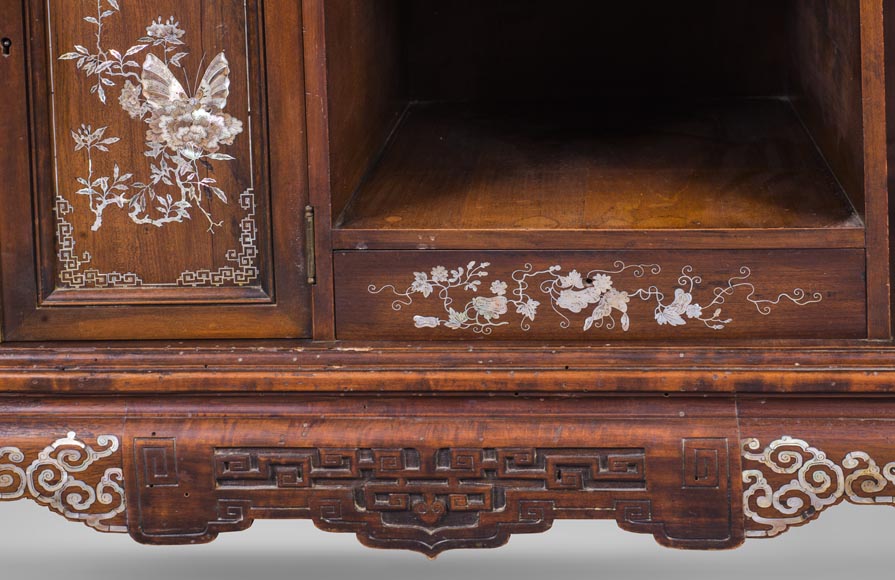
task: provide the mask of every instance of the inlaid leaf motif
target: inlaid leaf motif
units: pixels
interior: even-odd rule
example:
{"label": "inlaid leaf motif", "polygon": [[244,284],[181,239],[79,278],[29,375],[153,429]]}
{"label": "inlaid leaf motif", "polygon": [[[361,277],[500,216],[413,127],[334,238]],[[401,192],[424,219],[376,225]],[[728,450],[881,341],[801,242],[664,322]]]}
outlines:
{"label": "inlaid leaf motif", "polygon": [[[185,32],[173,16],[165,20],[161,17],[147,25],[146,35],[124,51],[103,46],[103,32],[106,20],[121,13],[120,1],[96,0],[97,14],[84,17],[85,21],[96,27],[94,49],[76,44],[74,51],[62,54],[58,59],[75,61],[76,67],[94,82],[90,90],[106,106],[109,90],[120,87],[118,104],[132,119],[147,124],[145,157],[150,158],[148,181],[119,180],[114,188],[106,187],[114,178],[100,177],[94,180],[94,156],[98,153],[110,153],[110,147],[120,140],[116,137],[98,140],[110,127],[102,127],[90,133],[73,132],[76,151],[86,151],[90,187],[79,189],[78,194],[91,196],[91,210],[96,218],[92,227],[95,232],[101,228],[105,211],[109,206],[127,210],[130,218],[135,224],[149,224],[159,227],[189,220],[195,208],[206,218],[209,233],[224,225],[213,217],[206,201],[211,196],[226,204],[229,197],[213,177],[201,177],[200,167],[211,167],[211,162],[231,162],[235,157],[220,152],[221,148],[232,144],[243,131],[243,123],[225,112],[230,87],[229,64],[223,52],[216,55],[205,70],[194,94],[190,95],[180,82],[172,69],[185,73],[181,61],[189,53],[183,49]],[[175,194],[159,192],[161,188],[174,188]],[[134,58],[142,54],[142,64]]]}
{"label": "inlaid leaf motif", "polygon": [[[435,296],[442,302],[446,318],[418,315],[413,317],[415,328],[430,329],[442,326],[452,330],[471,330],[476,333],[491,334],[495,328],[511,324],[503,317],[512,310],[521,317],[520,327],[527,332],[537,317],[541,302],[530,295],[531,287],[538,288],[556,314],[560,316],[562,329],[571,327],[572,321],[567,314],[579,314],[593,306],[591,313],[581,324],[585,332],[595,329],[613,330],[620,325],[623,332],[628,332],[633,321],[628,308],[632,299],[655,303],[653,320],[658,326],[685,327],[691,322],[701,323],[712,330],[722,330],[734,320],[722,317],[722,305],[740,289],[745,293],[745,300],[753,305],[760,315],[769,315],[774,307],[784,300],[800,306],[821,302],[823,296],[819,293],[810,294],[799,288],[771,299],[756,299],[757,290],[749,280],[752,274],[748,267],[742,267],[738,276],[731,277],[726,284],[712,289],[713,300],[703,306],[695,301],[695,293],[703,279],[693,273],[691,266],[684,266],[671,300],[656,286],[626,290],[615,289],[614,276],[627,272],[637,279],[662,273],[659,265],[629,265],[617,260],[614,270],[593,270],[584,275],[574,268],[564,275],[559,264],[537,272],[530,263],[512,273],[513,287],[500,280],[493,281],[489,287],[492,296],[472,296],[462,308],[455,307],[455,295],[459,290],[477,294],[490,264],[471,262],[466,266],[451,270],[441,265],[432,268],[430,273],[415,271],[413,283],[403,292],[393,285],[367,287],[370,293],[377,294],[388,291],[397,296],[391,306],[396,312],[413,305],[415,295],[420,294],[425,299]],[[711,316],[704,314],[711,310]]]}
{"label": "inlaid leaf motif", "polygon": [[[185,70],[184,59],[190,54],[186,44],[186,33],[175,16],[155,18],[146,26],[145,33],[126,49],[107,46],[108,31],[121,22],[129,5],[121,0],[86,0],[83,5],[95,5],[96,11],[83,19],[94,32],[83,44],[75,43],[72,50],[59,56],[60,61],[70,61],[98,101],[88,112],[104,122],[86,122],[70,131],[74,151],[83,156],[87,169],[74,179],[76,195],[87,197],[93,218],[91,230],[100,232],[107,209],[121,210],[132,223],[163,228],[172,224],[202,223],[212,235],[225,224],[220,216],[212,216],[212,202],[237,204],[242,216],[238,222],[238,247],[225,250],[225,263],[213,267],[184,270],[173,279],[148,282],[137,272],[104,271],[94,266],[93,252],[76,250],[81,237],[68,215],[81,211],[82,204],[75,205],[62,189],[57,190],[53,210],[56,222],[59,283],[67,289],[100,288],[249,285],[259,277],[255,192],[251,186],[234,196],[214,177],[216,171],[237,158],[227,152],[244,130],[243,122],[225,112],[230,91],[230,68],[225,53],[216,54],[206,66],[199,65],[197,70]],[[122,152],[121,136],[144,133],[143,162],[103,161]],[[116,102],[133,123],[109,124],[107,108]],[[184,87],[178,79],[195,79],[195,86]]]}

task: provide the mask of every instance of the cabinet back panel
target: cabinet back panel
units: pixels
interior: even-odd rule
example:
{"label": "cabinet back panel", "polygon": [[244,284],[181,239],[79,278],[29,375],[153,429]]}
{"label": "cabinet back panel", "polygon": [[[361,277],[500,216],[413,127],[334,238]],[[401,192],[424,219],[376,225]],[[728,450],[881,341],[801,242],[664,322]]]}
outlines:
{"label": "cabinet back panel", "polygon": [[595,2],[591,0],[566,0],[552,1],[409,0],[405,3],[407,27],[407,57],[412,98],[423,100],[533,99],[623,95],[682,96],[724,96],[779,95],[785,92],[786,3],[779,0],[701,0],[687,3],[647,2]]}

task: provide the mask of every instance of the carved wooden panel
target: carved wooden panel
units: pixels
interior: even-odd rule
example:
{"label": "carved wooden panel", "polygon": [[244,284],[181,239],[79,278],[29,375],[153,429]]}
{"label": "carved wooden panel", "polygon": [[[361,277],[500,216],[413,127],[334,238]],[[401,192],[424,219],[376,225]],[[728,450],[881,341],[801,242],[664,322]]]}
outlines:
{"label": "carved wooden panel", "polygon": [[[300,21],[300,4],[277,6],[265,14],[262,0],[203,0],[140,2],[129,0],[25,0],[32,38],[29,61],[20,63],[30,77],[22,85],[32,96],[30,124],[34,194],[32,208],[16,208],[3,219],[19,238],[37,238],[32,251],[15,253],[3,270],[8,304],[7,333],[16,339],[55,338],[295,337],[308,335],[309,301],[301,212],[307,202],[303,107],[302,62],[268,81],[267,64],[301,48],[300,26],[268,28],[265,18]],[[269,319],[263,330],[244,321],[252,311]],[[35,303],[42,313],[32,315]]]}
{"label": "carved wooden panel", "polygon": [[161,439],[155,438],[136,438],[134,442],[135,452],[138,456],[137,463],[144,468],[139,474],[141,484],[151,488],[158,486],[169,486],[176,487],[179,483],[177,467],[176,440],[172,438]]}
{"label": "carved wooden panel", "polygon": [[764,445],[757,439],[751,438],[741,441],[744,461],[744,506],[748,537],[774,537],[795,526],[801,526],[815,519],[824,509],[842,502],[848,502],[861,505],[895,505],[895,453],[881,459],[859,449],[841,455],[829,455],[807,441],[789,436],[783,436]]}
{"label": "carved wooden panel", "polygon": [[308,518],[325,531],[354,533],[367,546],[416,550],[432,557],[448,549],[497,547],[514,534],[544,532],[558,519],[614,519],[624,530],[652,534],[660,543],[671,547],[709,549],[737,546],[745,537],[770,538],[817,519],[823,511],[841,503],[895,505],[895,458],[889,434],[895,408],[892,399],[851,399],[845,404],[817,398],[683,398],[472,399],[284,398],[253,405],[244,398],[224,399],[199,409],[191,399],[106,401],[80,400],[81,415],[71,416],[69,402],[23,399],[0,401],[0,501],[31,499],[66,517],[102,531],[128,531],[140,542],[163,544],[211,542],[219,533],[246,529],[258,518]]}
{"label": "carved wooden panel", "polygon": [[[372,547],[410,549],[434,556],[448,549],[501,546],[515,533],[543,532],[557,519],[614,519],[626,530],[652,534],[663,544],[679,547],[729,547],[742,541],[736,456],[727,452],[736,432],[733,409],[725,403],[686,405],[670,402],[600,401],[546,401],[534,414],[512,413],[510,402],[478,401],[479,413],[459,420],[451,417],[454,404],[446,401],[390,403],[386,402],[309,400],[296,409],[280,407],[277,418],[239,417],[235,407],[210,411],[215,418],[153,421],[137,416],[127,421],[134,452],[125,454],[132,502],[129,515],[131,534],[142,543],[206,543],[222,532],[245,529],[257,518],[310,518],[321,530],[355,533],[361,542]],[[386,421],[381,412],[392,407],[394,415]],[[624,407],[633,412],[631,419],[617,413]]]}
{"label": "carved wooden panel", "polygon": [[[358,532],[372,546],[412,548],[433,555],[449,548],[503,544],[511,533],[542,532],[565,510],[575,510],[584,496],[592,495],[595,505],[611,490],[646,490],[643,449],[445,449],[434,450],[406,449],[367,449],[349,450],[311,449],[217,449],[214,456],[217,489],[254,489],[306,490],[303,494],[290,493],[287,501],[294,506],[307,506],[309,516],[324,530]],[[605,512],[616,512],[615,500],[603,500]]]}
{"label": "carved wooden panel", "polygon": [[[308,518],[325,531],[355,533],[364,544],[374,547],[410,549],[434,556],[448,549],[497,547],[507,542],[513,533],[536,533],[548,530],[556,519],[571,518],[615,519],[624,530],[654,534],[660,542],[681,547],[720,546],[736,540],[730,521],[715,523],[725,530],[720,536],[703,537],[677,520],[682,515],[667,511],[671,497],[665,497],[658,480],[648,485],[644,471],[646,460],[644,449],[545,449],[523,448],[499,449],[323,449],[223,448],[214,451],[214,472],[218,499],[213,503],[213,516],[200,531],[174,526],[146,526],[151,520],[172,518],[176,509],[158,499],[149,504],[143,499],[157,487],[141,478],[141,524],[136,538],[153,543],[190,543],[212,540],[220,531],[237,531],[248,527],[256,517]],[[729,458],[725,455],[717,467],[724,472],[723,493],[707,497],[723,512],[729,499]],[[148,469],[145,454],[137,456],[138,474]],[[664,506],[665,521],[654,512],[654,497]]]}
{"label": "carved wooden panel", "polygon": [[729,476],[727,469],[728,453],[728,440],[723,438],[703,439],[688,439],[683,440],[683,474],[682,479],[684,488],[705,488],[718,489],[722,483],[722,479]]}

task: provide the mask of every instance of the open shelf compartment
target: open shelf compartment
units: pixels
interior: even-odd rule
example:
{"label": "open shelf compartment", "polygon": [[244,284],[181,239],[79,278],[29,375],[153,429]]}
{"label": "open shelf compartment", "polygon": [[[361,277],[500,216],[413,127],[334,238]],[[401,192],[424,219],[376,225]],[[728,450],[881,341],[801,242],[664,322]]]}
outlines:
{"label": "open shelf compartment", "polygon": [[410,105],[384,153],[361,184],[338,225],[337,239],[347,246],[379,244],[416,248],[420,241],[466,243],[492,232],[507,235],[524,231],[536,244],[541,236],[572,233],[564,244],[591,243],[597,234],[622,240],[644,230],[770,230],[769,237],[786,229],[840,247],[860,247],[863,242],[863,223],[788,101],[779,99],[730,100],[707,103],[654,104],[650,103],[557,104],[551,103],[492,105],[423,103]]}
{"label": "open shelf compartment", "polygon": [[505,2],[384,0],[376,2],[325,3],[333,237],[335,249],[564,249],[665,247],[671,244],[714,249],[743,247],[864,248],[865,214],[862,83],[859,2],[699,1],[682,6],[651,3],[649,11],[633,5],[578,0]]}

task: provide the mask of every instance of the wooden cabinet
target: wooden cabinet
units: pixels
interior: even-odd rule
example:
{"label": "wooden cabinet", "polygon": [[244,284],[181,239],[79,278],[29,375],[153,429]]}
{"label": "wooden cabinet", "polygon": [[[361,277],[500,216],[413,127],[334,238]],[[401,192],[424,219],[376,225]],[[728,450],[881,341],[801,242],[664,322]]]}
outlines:
{"label": "wooden cabinet", "polygon": [[838,503],[891,504],[895,493],[895,450],[888,430],[895,402],[890,259],[890,155],[895,138],[895,15],[883,0],[702,0],[686,3],[505,0],[9,0],[0,13],[3,154],[0,158],[0,500],[31,499],[74,521],[149,543],[200,543],[263,518],[309,518],[324,530],[354,533],[366,545],[438,554],[446,549],[500,546],[514,533],[544,532],[558,518],[608,519],[674,548],[723,549],[808,523]]}

